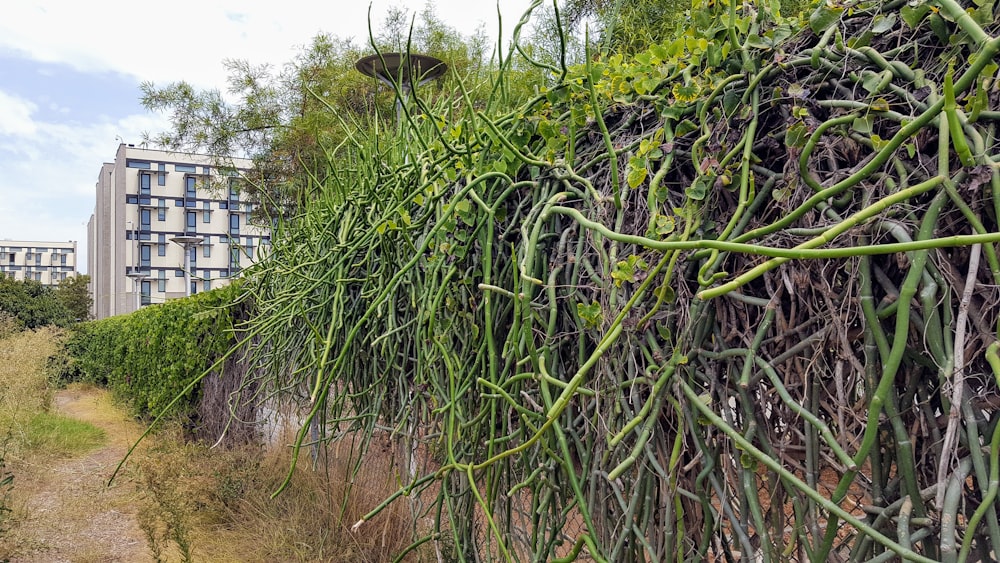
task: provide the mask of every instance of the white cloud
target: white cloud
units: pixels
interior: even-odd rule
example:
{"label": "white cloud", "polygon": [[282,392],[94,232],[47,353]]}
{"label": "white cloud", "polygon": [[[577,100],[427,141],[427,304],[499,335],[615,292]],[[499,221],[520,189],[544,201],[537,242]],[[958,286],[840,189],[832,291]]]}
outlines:
{"label": "white cloud", "polygon": [[[254,63],[279,65],[291,59],[318,32],[328,32],[343,38],[354,37],[361,45],[367,41],[368,3],[337,1],[318,3],[305,0],[250,0],[217,4],[196,0],[176,0],[168,5],[162,3],[60,0],[22,0],[5,7],[0,24],[0,47],[38,61],[69,64],[75,69],[86,72],[115,71],[143,80],[164,81],[186,80],[202,87],[221,87],[226,76],[221,61],[226,58],[246,59]],[[497,5],[492,2],[439,0],[434,4],[437,14],[456,29],[468,33],[482,23],[494,36],[497,26]],[[370,14],[376,29],[389,7],[401,4],[412,12],[423,10],[425,0],[374,0]],[[506,34],[511,30],[531,0],[501,0]]]}
{"label": "white cloud", "polygon": [[[120,118],[100,117],[92,123],[30,121],[17,131],[0,131],[0,192],[3,202],[0,212],[0,237],[24,240],[77,240],[81,269],[85,268],[86,240],[86,224],[93,210],[95,199],[95,183],[102,163],[113,159],[118,145],[116,136],[137,140],[143,131],[157,131],[168,127],[167,119],[159,114],[127,115]],[[0,91],[0,109],[4,99],[12,97]]]}
{"label": "white cloud", "polygon": [[[226,58],[245,59],[254,64],[269,64],[277,68],[294,57],[317,33],[326,32],[367,44],[369,1],[246,0],[215,3],[202,0],[175,0],[169,3],[61,0],[21,0],[5,3],[0,21],[0,55],[25,60],[66,65],[84,73],[118,73],[133,79],[166,82],[185,80],[203,88],[225,88],[226,72],[221,62]],[[94,186],[102,163],[113,159],[120,138],[135,142],[144,130],[154,132],[170,128],[166,118],[159,115],[122,115],[135,111],[129,108],[116,115],[81,115],[85,92],[72,92],[72,96],[39,94],[28,99],[0,90],[0,238],[78,241],[81,267],[85,267],[86,225],[94,206]],[[481,23],[495,37],[497,26],[497,3],[489,0],[435,0],[437,16],[463,33],[472,33]],[[371,19],[377,28],[390,6],[403,6],[416,13],[423,9],[426,0],[372,0]],[[508,36],[531,0],[500,0],[504,32]]]}
{"label": "white cloud", "polygon": [[28,100],[0,91],[0,135],[29,135],[35,132],[35,124],[31,116],[37,109],[37,105]]}

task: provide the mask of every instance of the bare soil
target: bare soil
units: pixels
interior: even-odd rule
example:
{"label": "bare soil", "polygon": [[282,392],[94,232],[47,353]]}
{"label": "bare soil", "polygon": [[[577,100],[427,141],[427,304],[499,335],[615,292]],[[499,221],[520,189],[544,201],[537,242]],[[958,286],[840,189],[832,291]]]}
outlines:
{"label": "bare soil", "polygon": [[30,459],[15,470],[14,499],[15,519],[13,529],[0,542],[0,560],[7,558],[12,562],[79,563],[145,562],[153,560],[136,516],[142,498],[127,467],[109,488],[108,479],[142,429],[112,404],[106,391],[92,388],[75,388],[57,391],[54,400],[54,411],[84,421],[104,430],[107,439],[103,445],[80,456],[69,459]]}

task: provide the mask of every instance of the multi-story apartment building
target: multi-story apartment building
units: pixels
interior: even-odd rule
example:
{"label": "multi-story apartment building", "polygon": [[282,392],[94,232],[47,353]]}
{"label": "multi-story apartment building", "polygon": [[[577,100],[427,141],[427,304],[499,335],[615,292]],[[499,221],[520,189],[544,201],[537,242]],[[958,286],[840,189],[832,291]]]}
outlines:
{"label": "multi-story apartment building", "polygon": [[16,280],[35,280],[47,286],[57,286],[62,280],[76,275],[76,241],[61,242],[0,240],[0,275],[5,275]]}
{"label": "multi-story apartment building", "polygon": [[269,233],[248,223],[252,205],[241,199],[238,172],[252,166],[249,160],[231,159],[231,168],[216,169],[214,158],[204,155],[154,150],[120,144],[114,162],[102,165],[96,185],[96,207],[88,225],[88,268],[94,305],[93,316],[98,319],[133,311],[144,305],[157,303],[225,285],[260,254],[269,242]]}

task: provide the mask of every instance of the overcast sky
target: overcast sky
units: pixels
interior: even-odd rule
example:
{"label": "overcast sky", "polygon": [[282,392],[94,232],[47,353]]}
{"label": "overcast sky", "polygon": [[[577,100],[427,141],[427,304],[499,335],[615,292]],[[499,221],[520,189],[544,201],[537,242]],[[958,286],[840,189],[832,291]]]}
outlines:
{"label": "overcast sky", "polygon": [[[166,118],[146,111],[138,102],[140,81],[150,80],[160,84],[185,80],[199,87],[225,89],[224,58],[237,58],[281,67],[318,33],[325,32],[366,45],[369,2],[362,0],[279,0],[128,2],[104,0],[20,0],[5,3],[0,21],[0,239],[52,241],[76,240],[81,253],[77,267],[85,273],[86,225],[95,204],[94,186],[102,163],[112,161],[120,139],[138,144],[143,131],[155,133],[167,127]],[[482,23],[493,38],[497,38],[497,3],[477,0],[437,0],[432,2],[439,17],[457,30],[470,34]],[[413,12],[422,10],[426,0],[375,0],[370,3],[376,29],[389,7],[401,7]],[[529,5],[531,0],[499,0],[505,38]]]}

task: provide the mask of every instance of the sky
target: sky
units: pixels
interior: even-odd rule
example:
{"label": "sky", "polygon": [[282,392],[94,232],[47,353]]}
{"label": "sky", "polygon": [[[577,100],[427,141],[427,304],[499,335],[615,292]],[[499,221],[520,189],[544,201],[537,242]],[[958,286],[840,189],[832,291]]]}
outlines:
{"label": "sky", "polygon": [[[147,111],[139,102],[139,83],[152,80],[157,86],[183,80],[201,88],[226,89],[223,59],[244,59],[254,64],[268,63],[277,68],[291,59],[321,31],[366,45],[369,7],[375,29],[391,6],[412,12],[422,11],[426,0],[325,1],[285,0],[173,0],[169,2],[126,2],[106,0],[20,0],[5,3],[0,23],[0,239],[39,241],[78,241],[78,270],[86,274],[86,225],[95,207],[95,184],[102,163],[113,161],[119,142],[140,144],[143,132],[156,133],[170,128],[165,116]],[[481,24],[492,38],[498,38],[498,9],[503,16],[504,42],[531,0],[434,0],[436,14],[453,28],[470,35]]]}

